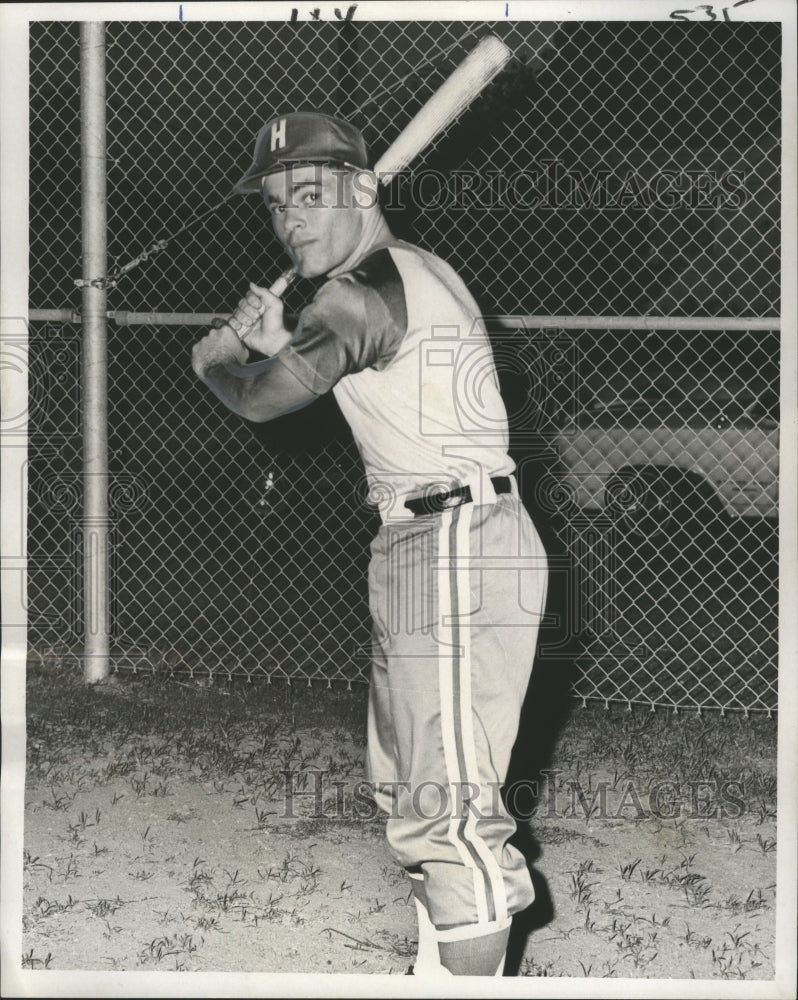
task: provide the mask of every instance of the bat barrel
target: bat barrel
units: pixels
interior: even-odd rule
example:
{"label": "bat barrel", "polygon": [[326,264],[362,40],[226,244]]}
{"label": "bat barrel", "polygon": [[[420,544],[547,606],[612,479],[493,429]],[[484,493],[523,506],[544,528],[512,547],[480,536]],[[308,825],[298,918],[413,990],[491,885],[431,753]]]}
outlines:
{"label": "bat barrel", "polygon": [[374,168],[382,183],[389,184],[393,175],[404,168],[433,138],[456,118],[500,71],[512,57],[512,51],[495,35],[487,35],[473,50],[443,83],[377,162]]}

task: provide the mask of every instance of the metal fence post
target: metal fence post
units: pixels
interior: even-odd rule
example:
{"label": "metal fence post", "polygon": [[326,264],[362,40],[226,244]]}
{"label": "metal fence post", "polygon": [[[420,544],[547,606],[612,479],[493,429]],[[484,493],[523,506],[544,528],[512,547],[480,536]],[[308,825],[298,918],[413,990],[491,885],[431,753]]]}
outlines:
{"label": "metal fence post", "polygon": [[84,678],[90,684],[108,676],[110,644],[107,391],[107,292],[103,280],[107,276],[106,227],[106,120],[105,97],[105,24],[101,22],[83,22],[80,35],[81,67],[81,145],[83,274],[82,307],[83,324],[82,361],[83,510],[83,568]]}

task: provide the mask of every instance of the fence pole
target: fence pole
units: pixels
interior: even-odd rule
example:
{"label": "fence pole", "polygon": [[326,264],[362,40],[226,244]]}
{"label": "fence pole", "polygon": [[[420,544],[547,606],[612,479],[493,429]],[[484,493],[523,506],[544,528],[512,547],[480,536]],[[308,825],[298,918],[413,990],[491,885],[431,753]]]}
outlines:
{"label": "fence pole", "polygon": [[108,676],[110,644],[107,393],[107,292],[103,280],[107,275],[106,222],[105,24],[101,22],[82,22],[80,30],[82,222],[83,275],[82,304],[83,329],[81,378],[83,454],[83,584],[84,678],[88,684]]}

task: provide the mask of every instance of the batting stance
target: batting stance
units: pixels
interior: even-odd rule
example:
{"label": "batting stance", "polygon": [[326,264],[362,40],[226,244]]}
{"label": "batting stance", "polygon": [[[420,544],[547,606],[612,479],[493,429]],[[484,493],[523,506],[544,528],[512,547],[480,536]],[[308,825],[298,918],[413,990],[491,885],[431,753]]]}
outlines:
{"label": "batting stance", "polygon": [[[524,857],[506,842],[516,828],[500,799],[533,661],[547,581],[546,556],[533,523],[520,502],[508,448],[508,424],[489,342],[476,304],[457,274],[440,258],[392,237],[376,198],[377,184],[361,134],[348,123],[315,113],[291,113],[267,123],[256,138],[253,165],[236,186],[238,193],[263,193],[277,234],[301,276],[326,278],[290,333],[284,326],[282,299],[253,284],[228,324],[209,333],[193,347],[192,369],[226,406],[250,421],[267,421],[307,405],[332,389],[357,442],[382,524],[371,546],[369,596],[373,627],[373,661],[368,724],[368,770],[378,803],[387,814],[388,844],[410,877],[419,921],[419,947],[414,974],[501,975],[512,915],[532,903],[534,892]],[[242,371],[249,347],[269,356],[269,360]]]}

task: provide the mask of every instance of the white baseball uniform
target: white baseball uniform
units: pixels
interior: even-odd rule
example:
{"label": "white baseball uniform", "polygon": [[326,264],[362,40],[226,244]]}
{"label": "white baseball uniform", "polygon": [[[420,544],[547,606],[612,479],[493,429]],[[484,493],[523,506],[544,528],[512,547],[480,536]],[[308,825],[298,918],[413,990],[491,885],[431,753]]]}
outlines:
{"label": "white baseball uniform", "polygon": [[520,503],[508,449],[508,426],[489,341],[476,304],[455,271],[437,257],[393,238],[366,249],[360,261],[326,282],[302,313],[291,343],[279,353],[280,360],[315,395],[333,390],[362,456],[372,496],[383,521],[371,548],[369,595],[373,626],[373,659],[369,711],[368,764],[378,803],[388,814],[387,833],[392,852],[413,877],[414,890],[424,900],[441,940],[475,937],[506,928],[511,916],[535,898],[525,858],[507,843],[516,826],[500,800],[499,789],[505,779],[534,656],[547,585],[547,557],[530,517]]}

